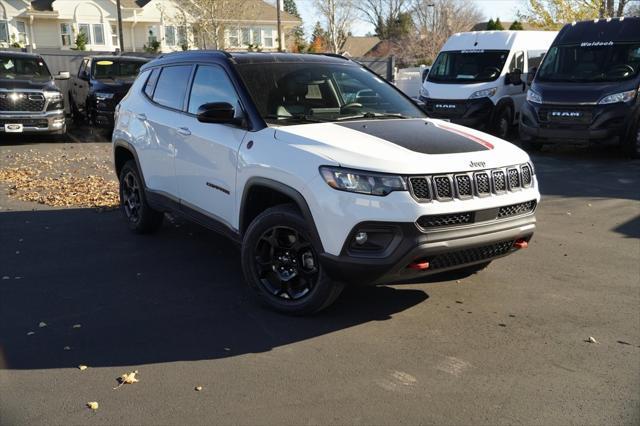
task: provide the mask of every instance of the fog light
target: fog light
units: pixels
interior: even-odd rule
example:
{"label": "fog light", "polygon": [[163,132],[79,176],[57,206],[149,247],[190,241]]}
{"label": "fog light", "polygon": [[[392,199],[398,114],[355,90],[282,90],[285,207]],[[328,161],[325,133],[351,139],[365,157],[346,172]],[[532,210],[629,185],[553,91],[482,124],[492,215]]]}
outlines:
{"label": "fog light", "polygon": [[358,232],[355,236],[355,241],[358,245],[362,245],[366,243],[368,239],[368,234],[365,232]]}

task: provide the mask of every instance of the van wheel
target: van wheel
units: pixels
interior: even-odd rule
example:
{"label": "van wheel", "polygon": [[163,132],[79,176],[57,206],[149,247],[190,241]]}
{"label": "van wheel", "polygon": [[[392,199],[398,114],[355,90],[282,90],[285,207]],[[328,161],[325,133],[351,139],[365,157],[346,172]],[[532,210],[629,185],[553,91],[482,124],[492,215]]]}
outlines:
{"label": "van wheel", "polygon": [[507,140],[509,136],[512,124],[512,118],[511,107],[505,106],[500,108],[496,115],[494,119],[493,128],[493,134],[497,137],[502,139]]}
{"label": "van wheel", "polygon": [[330,279],[319,262],[318,251],[311,241],[309,226],[294,205],[280,205],[268,209],[255,218],[246,231],[242,245],[242,267],[246,281],[256,292],[263,303],[276,311],[293,315],[303,315],[316,313],[329,306],[340,294],[343,288],[343,284]]}
{"label": "van wheel", "polygon": [[631,130],[628,137],[623,146],[624,153],[633,158],[640,158],[640,117],[636,122],[635,126]]}
{"label": "van wheel", "polygon": [[164,214],[151,208],[147,202],[143,184],[138,171],[136,164],[133,160],[128,160],[122,168],[119,178],[120,188],[120,201],[121,207],[130,229],[138,234],[149,233],[157,230],[162,224]]}

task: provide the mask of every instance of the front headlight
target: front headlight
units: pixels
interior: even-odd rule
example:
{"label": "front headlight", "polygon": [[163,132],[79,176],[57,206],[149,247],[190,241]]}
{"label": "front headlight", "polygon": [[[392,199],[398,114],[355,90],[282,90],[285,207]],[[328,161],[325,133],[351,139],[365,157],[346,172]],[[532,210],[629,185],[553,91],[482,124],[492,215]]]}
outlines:
{"label": "front headlight", "polygon": [[429,98],[430,96],[430,95],[427,89],[423,86],[421,86],[419,93],[420,96],[424,98]]}
{"label": "front headlight", "polygon": [[111,99],[114,97],[114,93],[96,92],[95,95],[96,99],[101,101],[102,100],[106,100]]}
{"label": "front headlight", "polygon": [[540,104],[542,104],[542,97],[538,94],[530,89],[527,91],[526,100],[529,102]]}
{"label": "front headlight", "polygon": [[63,96],[61,92],[53,91],[45,91],[44,94],[45,98],[50,102],[58,102],[63,100]]}
{"label": "front headlight", "polygon": [[609,95],[600,100],[598,104],[609,104],[623,102],[627,102],[631,100],[636,96],[637,90],[635,89],[633,90]]}
{"label": "front headlight", "polygon": [[497,90],[497,88],[488,88],[490,89],[486,89],[474,92],[469,98],[470,99],[475,99],[494,96]]}
{"label": "front headlight", "polygon": [[350,192],[380,196],[385,196],[394,191],[407,191],[406,179],[400,176],[353,170],[334,167],[324,166],[320,168],[320,173],[329,186],[335,189]]}

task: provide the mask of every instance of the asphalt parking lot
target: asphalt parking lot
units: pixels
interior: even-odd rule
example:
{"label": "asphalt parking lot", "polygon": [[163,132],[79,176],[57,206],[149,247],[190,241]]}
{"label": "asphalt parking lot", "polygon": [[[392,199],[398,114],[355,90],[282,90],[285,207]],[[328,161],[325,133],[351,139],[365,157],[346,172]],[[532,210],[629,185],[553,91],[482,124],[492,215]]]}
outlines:
{"label": "asphalt parking lot", "polygon": [[[293,318],[272,313],[257,305],[242,280],[237,248],[227,240],[195,225],[173,219],[152,237],[129,234],[118,210],[100,212],[90,208],[51,208],[10,197],[5,184],[0,189],[0,424],[452,424],[537,424],[541,425],[640,424],[640,161],[625,160],[609,147],[566,147],[545,150],[533,157],[543,195],[537,216],[539,226],[529,249],[493,263],[487,270],[469,277],[446,275],[419,284],[349,289],[333,307],[315,317]],[[43,137],[31,139],[4,138],[0,148],[0,168],[11,167],[14,153],[46,153],[66,149],[109,158],[108,137],[82,128],[71,133],[68,144]],[[118,375],[136,370],[140,382],[114,389]],[[84,404],[96,400],[101,408],[92,412]]]}

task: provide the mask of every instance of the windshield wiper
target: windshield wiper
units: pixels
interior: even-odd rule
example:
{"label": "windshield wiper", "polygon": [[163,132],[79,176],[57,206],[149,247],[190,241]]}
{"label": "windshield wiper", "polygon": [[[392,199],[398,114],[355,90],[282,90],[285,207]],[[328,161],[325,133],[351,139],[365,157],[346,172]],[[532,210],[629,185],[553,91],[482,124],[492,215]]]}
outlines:
{"label": "windshield wiper", "polygon": [[320,123],[325,121],[316,119],[309,116],[305,114],[281,115],[275,114],[271,114],[264,117],[266,119],[289,120],[301,121],[305,121],[313,123]]}
{"label": "windshield wiper", "polygon": [[387,118],[394,119],[405,119],[412,118],[399,113],[380,113],[366,112],[366,113],[354,115],[349,116],[339,117],[334,120],[339,121],[352,120],[361,119],[383,119]]}

